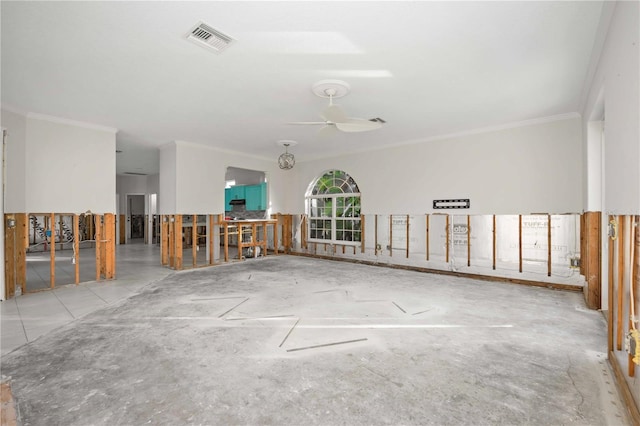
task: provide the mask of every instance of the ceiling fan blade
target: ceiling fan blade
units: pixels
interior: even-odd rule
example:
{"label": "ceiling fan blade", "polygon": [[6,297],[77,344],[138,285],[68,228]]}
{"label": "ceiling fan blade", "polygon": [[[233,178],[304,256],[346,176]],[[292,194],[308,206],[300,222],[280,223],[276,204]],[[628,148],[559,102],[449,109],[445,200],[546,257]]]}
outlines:
{"label": "ceiling fan blade", "polygon": [[335,123],[340,123],[348,121],[349,119],[343,110],[339,105],[331,104],[321,113],[321,117],[327,121]]}
{"label": "ceiling fan blade", "polygon": [[337,129],[335,125],[331,124],[327,125],[320,129],[317,133],[317,137],[320,138],[327,138],[333,136],[337,131]]}
{"label": "ceiling fan blade", "polygon": [[316,121],[318,122],[289,122],[286,124],[303,125],[314,125],[327,124],[324,122]]}
{"label": "ceiling fan blade", "polygon": [[364,119],[350,118],[345,122],[336,123],[335,126],[340,130],[344,132],[360,132],[373,130],[381,128],[382,124],[378,122],[371,121]]}

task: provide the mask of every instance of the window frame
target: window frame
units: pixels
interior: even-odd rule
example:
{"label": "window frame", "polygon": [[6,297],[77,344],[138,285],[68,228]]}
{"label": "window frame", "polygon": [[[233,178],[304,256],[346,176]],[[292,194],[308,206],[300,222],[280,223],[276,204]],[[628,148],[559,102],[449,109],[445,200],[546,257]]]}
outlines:
{"label": "window frame", "polygon": [[[307,227],[307,241],[315,243],[321,243],[354,246],[360,245],[362,240],[361,217],[361,204],[362,198],[356,183],[346,172],[339,170],[334,170],[323,173],[321,177],[313,181],[309,188],[305,197],[305,206],[309,225]],[[341,181],[353,184],[349,186],[358,190],[358,192],[337,192],[334,188],[340,188],[344,185],[327,187],[326,182],[322,183],[326,190],[322,193],[314,193],[323,178],[336,173],[347,178]],[[350,216],[343,214],[338,216],[338,209],[345,209],[349,204],[352,211]],[[317,238],[318,232],[322,233],[329,238]],[[355,203],[349,203],[346,199],[358,199]],[[314,205],[314,200],[322,200],[319,205]],[[332,211],[327,211],[329,203]],[[357,208],[357,215],[354,213]],[[320,222],[320,227],[316,226]],[[335,175],[333,179],[335,184]]]}

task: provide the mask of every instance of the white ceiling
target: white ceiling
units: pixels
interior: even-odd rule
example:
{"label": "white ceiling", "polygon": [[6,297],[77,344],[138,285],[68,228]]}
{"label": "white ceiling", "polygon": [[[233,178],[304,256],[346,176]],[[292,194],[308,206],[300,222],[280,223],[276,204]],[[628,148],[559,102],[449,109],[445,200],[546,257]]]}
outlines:
{"label": "white ceiling", "polygon": [[[118,172],[158,172],[156,147],[175,140],[184,140],[276,160],[283,149],[275,143],[283,138],[299,142],[292,150],[299,161],[424,140],[448,134],[579,111],[603,3],[598,1],[486,2],[332,2],[147,2],[2,2],[2,105],[26,112],[32,112],[117,128]],[[388,122],[379,130],[317,138],[318,127],[286,124],[292,121],[315,121],[328,102],[312,94],[311,85],[322,79],[339,79],[351,84],[351,93],[337,101],[351,117],[382,118]],[[224,53],[216,54],[187,41],[185,36],[199,20],[237,39]]]}

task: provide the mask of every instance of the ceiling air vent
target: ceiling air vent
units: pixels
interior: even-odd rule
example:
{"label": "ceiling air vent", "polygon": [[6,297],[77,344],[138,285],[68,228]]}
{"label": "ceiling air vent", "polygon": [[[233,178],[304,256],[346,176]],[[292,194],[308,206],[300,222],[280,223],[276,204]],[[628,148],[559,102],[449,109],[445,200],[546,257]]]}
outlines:
{"label": "ceiling air vent", "polygon": [[199,45],[207,48],[219,53],[226,49],[234,40],[233,38],[201,22],[195,26],[187,36],[187,39]]}

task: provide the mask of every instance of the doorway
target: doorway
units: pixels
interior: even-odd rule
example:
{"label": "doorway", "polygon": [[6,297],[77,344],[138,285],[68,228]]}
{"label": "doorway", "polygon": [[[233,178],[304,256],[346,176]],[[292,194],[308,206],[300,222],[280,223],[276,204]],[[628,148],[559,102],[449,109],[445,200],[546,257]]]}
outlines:
{"label": "doorway", "polygon": [[145,239],[145,196],[143,195],[128,194],[127,197],[127,235],[130,243],[144,243]]}

